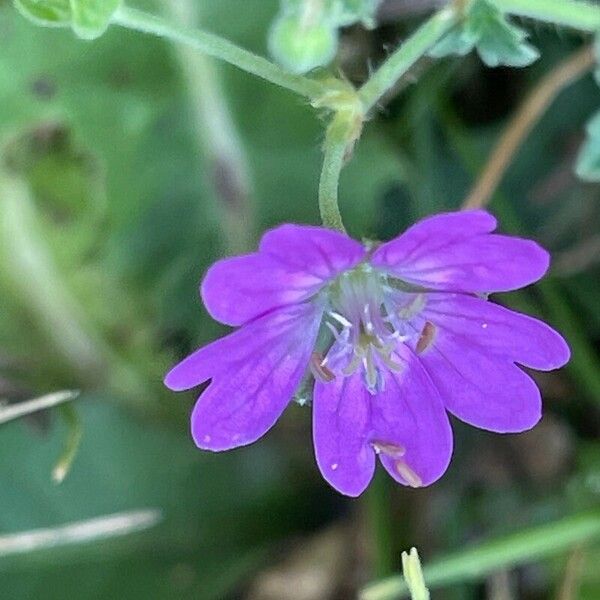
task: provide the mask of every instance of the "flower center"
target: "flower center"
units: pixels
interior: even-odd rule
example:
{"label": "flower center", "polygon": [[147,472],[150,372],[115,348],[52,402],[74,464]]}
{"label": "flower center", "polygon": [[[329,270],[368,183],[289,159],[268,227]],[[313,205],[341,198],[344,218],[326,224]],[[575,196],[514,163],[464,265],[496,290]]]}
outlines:
{"label": "flower center", "polygon": [[333,336],[334,342],[325,359],[316,361],[313,365],[313,373],[321,380],[330,381],[333,375],[349,376],[360,370],[365,387],[372,395],[382,391],[385,385],[384,370],[399,371],[403,368],[395,358],[396,346],[416,336],[415,331],[410,325],[410,320],[420,313],[425,304],[425,298],[422,293],[408,292],[403,290],[385,274],[365,263],[350,271],[344,273],[328,288],[330,303],[325,319],[325,325]]}

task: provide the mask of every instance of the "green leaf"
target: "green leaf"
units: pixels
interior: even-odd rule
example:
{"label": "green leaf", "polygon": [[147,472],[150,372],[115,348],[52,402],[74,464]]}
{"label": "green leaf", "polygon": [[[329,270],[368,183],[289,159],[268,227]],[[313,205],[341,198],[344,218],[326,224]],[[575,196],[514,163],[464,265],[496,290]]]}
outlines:
{"label": "green leaf", "polygon": [[[570,516],[555,522],[523,531],[460,551],[426,565],[423,572],[427,585],[431,589],[466,581],[481,580],[490,573],[565,551],[572,547],[585,542],[590,542],[600,537],[600,512],[595,512]],[[389,600],[406,597],[408,593],[408,588],[402,576],[394,576],[366,587],[361,595],[362,600]]]}
{"label": "green leaf", "polygon": [[54,27],[64,27],[71,26],[76,35],[83,39],[95,39],[104,33],[108,26],[112,16],[120,4],[120,0],[14,0],[16,8],[27,18],[39,25]]}
{"label": "green leaf", "polygon": [[69,26],[71,21],[71,10],[69,0],[13,0],[18,11],[36,24],[46,26]]}
{"label": "green leaf", "polygon": [[361,23],[367,27],[374,27],[375,23],[375,15],[381,0],[330,0],[328,11],[330,20],[338,27],[345,27],[357,23]]}
{"label": "green leaf", "polygon": [[579,153],[576,166],[576,172],[579,177],[587,181],[600,181],[600,110],[592,118],[588,123],[586,127],[587,137]]}
{"label": "green leaf", "polygon": [[120,0],[70,0],[72,11],[72,26],[75,33],[82,39],[95,39],[105,32],[110,22],[112,16],[120,4]]}
{"label": "green leaf", "polygon": [[522,29],[510,23],[504,16],[499,9],[486,0],[474,0],[467,10],[464,22],[448,34],[430,51],[430,55],[438,58],[453,54],[463,56],[475,48],[483,62],[490,67],[502,65],[517,67],[524,67],[535,61],[539,56],[539,51],[526,41],[527,33]]}

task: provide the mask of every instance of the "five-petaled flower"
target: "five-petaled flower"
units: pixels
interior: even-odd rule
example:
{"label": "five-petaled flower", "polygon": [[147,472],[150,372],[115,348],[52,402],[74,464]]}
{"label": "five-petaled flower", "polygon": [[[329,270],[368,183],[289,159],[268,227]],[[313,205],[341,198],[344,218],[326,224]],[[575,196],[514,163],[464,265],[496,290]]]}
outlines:
{"label": "five-petaled flower", "polygon": [[362,244],[338,232],[318,227],[285,224],[264,234],[257,253],[220,260],[209,269],[200,288],[204,304],[214,319],[240,329],[192,353],[168,373],[164,383],[173,390],[187,390],[211,379],[192,413],[192,435],[198,447],[218,452],[254,442],[272,427],[309,371],[315,379],[313,406],[313,436],[317,462],[325,479],[340,492],[357,497],[373,477],[377,456],[394,480],[416,488],[436,481],[447,470],[453,447],[448,412],[471,425],[496,432],[521,432],[534,426],[542,416],[539,388],[518,365],[541,370],[557,369],[568,361],[570,351],[561,336],[543,322],[507,309],[486,299],[488,293],[516,290],[540,279],[548,269],[549,254],[533,241],[491,233],[496,227],[495,219],[483,210],[442,214],[422,220],[391,241],[378,245]]}

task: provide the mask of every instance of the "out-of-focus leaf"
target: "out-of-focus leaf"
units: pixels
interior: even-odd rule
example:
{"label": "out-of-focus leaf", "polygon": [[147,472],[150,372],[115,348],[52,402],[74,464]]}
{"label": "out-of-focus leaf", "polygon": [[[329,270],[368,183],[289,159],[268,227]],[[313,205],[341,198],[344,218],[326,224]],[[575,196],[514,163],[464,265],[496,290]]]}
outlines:
{"label": "out-of-focus leaf", "polygon": [[[147,506],[161,512],[162,520],[153,528],[130,535],[82,544],[62,544],[12,556],[0,556],[3,596],[14,598],[42,597],[46,600],[86,597],[92,600],[119,597],[131,600],[154,598],[223,598],[245,573],[262,559],[269,541],[290,533],[314,519],[315,499],[306,487],[306,479],[266,440],[240,454],[233,453],[214,455],[198,452],[185,431],[176,432],[150,422],[138,423],[102,398],[82,404],[80,412],[86,432],[69,477],[58,487],[47,476],[64,437],[62,423],[47,438],[34,434],[21,420],[1,428],[0,478],[4,484],[0,487],[0,530],[7,536],[29,530],[62,528],[65,523],[83,521],[107,514],[128,513]],[[304,498],[300,506],[293,499]],[[281,516],[273,522],[273,513]]]}
{"label": "out-of-focus leaf", "polygon": [[[426,584],[431,588],[444,586],[463,581],[480,580],[490,573],[515,565],[532,561],[564,551],[578,544],[597,540],[600,536],[600,512],[596,511],[590,513],[571,516],[549,524],[523,531],[459,552],[426,565],[423,570]],[[405,597],[409,591],[401,575],[367,586],[361,596],[362,600],[389,600]]]}
{"label": "out-of-focus leaf", "polygon": [[40,2],[39,0],[14,0],[16,8],[27,18],[37,24],[47,26],[69,26],[71,21],[71,9],[70,0],[44,0]]}
{"label": "out-of-focus leaf", "polygon": [[464,56],[475,48],[484,63],[492,68],[502,65],[517,67],[524,67],[535,61],[539,56],[539,52],[533,46],[526,42],[527,35],[525,31],[509,22],[498,8],[486,0],[473,0],[466,12],[464,21],[451,31],[430,51],[430,56],[441,57],[453,54]]}
{"label": "out-of-focus leaf", "polygon": [[80,37],[84,39],[95,39],[104,33],[110,22],[111,17],[117,9],[121,0],[71,0],[72,10],[72,24],[74,32]]}
{"label": "out-of-focus leaf", "polygon": [[375,24],[375,18],[376,12],[381,0],[329,0],[331,20],[339,27],[345,27],[357,23],[361,23],[367,27],[373,27]]}
{"label": "out-of-focus leaf", "polygon": [[579,177],[587,181],[600,181],[600,111],[592,117],[586,127],[587,137],[579,153],[576,166],[576,172]]}
{"label": "out-of-focus leaf", "polygon": [[76,35],[81,38],[90,40],[98,37],[104,33],[108,26],[112,16],[118,7],[120,0],[14,0],[17,9],[26,17],[38,25],[60,27],[71,26]]}

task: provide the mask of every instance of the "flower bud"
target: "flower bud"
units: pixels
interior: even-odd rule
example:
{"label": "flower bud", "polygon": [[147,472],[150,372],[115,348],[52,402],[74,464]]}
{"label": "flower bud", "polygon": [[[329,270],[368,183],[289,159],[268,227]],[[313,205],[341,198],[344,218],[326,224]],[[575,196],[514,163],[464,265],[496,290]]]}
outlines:
{"label": "flower bud", "polygon": [[337,50],[338,32],[327,20],[315,20],[310,22],[301,14],[287,14],[283,13],[275,20],[269,33],[268,45],[271,53],[277,62],[290,71],[298,74],[305,73],[315,68],[326,65],[334,58]]}

